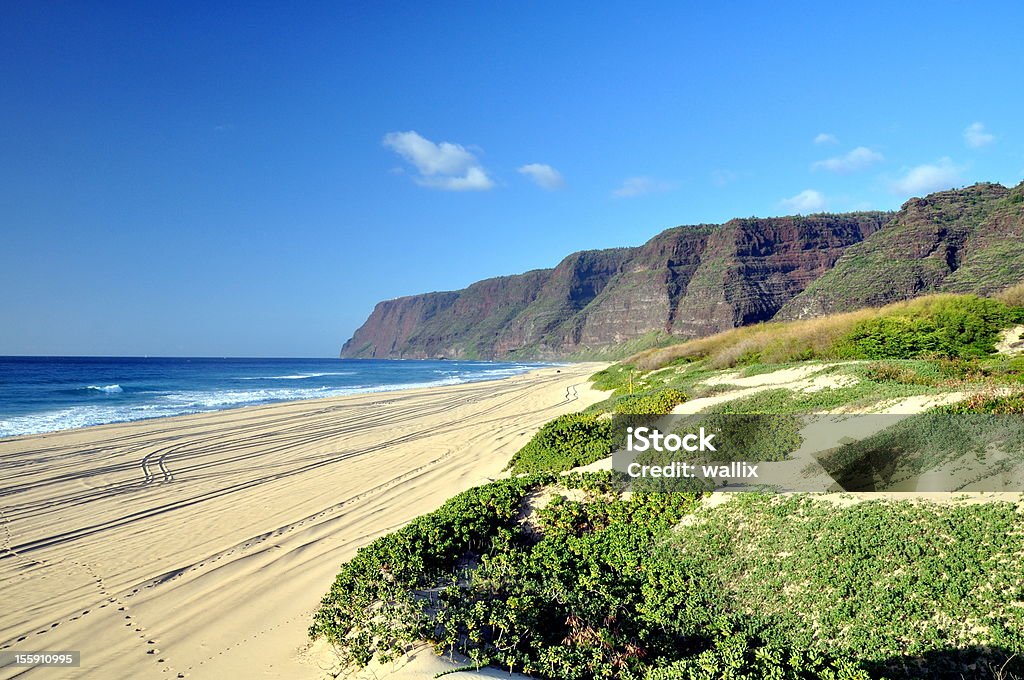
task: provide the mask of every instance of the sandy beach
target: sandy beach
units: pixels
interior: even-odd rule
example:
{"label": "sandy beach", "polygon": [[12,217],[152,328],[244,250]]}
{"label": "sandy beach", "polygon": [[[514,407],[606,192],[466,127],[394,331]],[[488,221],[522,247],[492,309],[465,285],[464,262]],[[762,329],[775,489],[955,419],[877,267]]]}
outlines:
{"label": "sandy beach", "polygon": [[0,592],[0,648],[25,651],[82,650],[81,669],[0,669],[1,678],[323,678],[306,636],[309,619],[342,563],[371,540],[436,507],[458,492],[498,476],[510,456],[547,420],[604,399],[585,379],[602,366],[577,363],[498,381],[287,403],[0,440]]}

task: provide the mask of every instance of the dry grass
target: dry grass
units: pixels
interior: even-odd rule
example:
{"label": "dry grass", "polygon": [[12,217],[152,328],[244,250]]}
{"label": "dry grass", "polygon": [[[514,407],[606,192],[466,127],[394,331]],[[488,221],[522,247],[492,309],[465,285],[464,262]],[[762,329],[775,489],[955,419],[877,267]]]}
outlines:
{"label": "dry grass", "polygon": [[[681,359],[706,359],[711,368],[727,368],[751,360],[763,363],[783,363],[817,358],[826,359],[836,358],[832,353],[839,340],[846,335],[860,322],[877,317],[897,315],[927,315],[936,307],[958,296],[951,294],[936,294],[890,304],[879,308],[869,308],[819,318],[789,322],[771,322],[732,329],[710,336],[667,347],[648,350],[634,355],[623,361],[645,371],[655,370]],[[1024,283],[1020,292],[1024,297]]]}
{"label": "dry grass", "polygon": [[1002,290],[993,296],[996,299],[1011,307],[1024,307],[1024,281]]}
{"label": "dry grass", "polygon": [[793,322],[772,322],[733,329],[711,336],[664,348],[645,351],[633,356],[625,361],[645,371],[657,369],[680,359],[707,359],[710,367],[725,368],[734,366],[746,358],[756,355],[761,363],[779,363],[821,356],[858,323],[877,314],[877,310],[859,310],[845,314]]}

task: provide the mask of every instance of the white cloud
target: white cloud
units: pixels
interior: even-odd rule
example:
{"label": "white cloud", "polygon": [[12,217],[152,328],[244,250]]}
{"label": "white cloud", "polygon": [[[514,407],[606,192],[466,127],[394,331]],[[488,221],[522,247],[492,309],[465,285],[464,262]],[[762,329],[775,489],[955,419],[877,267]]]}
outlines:
{"label": "white cloud", "polygon": [[890,188],[893,192],[904,196],[925,194],[954,187],[961,182],[961,169],[954,164],[950,158],[944,157],[934,164],[922,164],[911,169],[901,178],[891,183]]}
{"label": "white cloud", "polygon": [[628,198],[657,193],[665,192],[670,190],[674,187],[673,183],[649,177],[639,176],[625,179],[620,187],[611,192],[613,196],[619,198]]}
{"label": "white cloud", "polygon": [[811,189],[807,189],[794,196],[781,201],[781,205],[785,208],[800,214],[814,213],[823,211],[827,204],[826,198],[821,192]]}
{"label": "white cloud", "polygon": [[826,144],[837,144],[838,140],[836,136],[832,134],[822,132],[817,135],[814,139],[814,143],[819,145]]}
{"label": "white cloud", "polygon": [[383,144],[397,153],[414,167],[419,174],[414,180],[422,186],[453,191],[487,190],[493,188],[494,183],[480,164],[476,156],[461,145],[448,142],[435,143],[423,137],[413,130],[405,132],[390,132],[383,137]]}
{"label": "white cloud", "polygon": [[966,144],[972,148],[979,148],[991,144],[996,140],[996,136],[986,131],[983,123],[979,122],[974,122],[965,129],[963,134]]}
{"label": "white cloud", "polygon": [[843,173],[853,172],[865,169],[876,163],[883,161],[885,157],[880,153],[865,147],[859,146],[844,155],[819,161],[812,164],[812,170],[825,170],[830,172]]}
{"label": "white cloud", "polygon": [[473,191],[488,190],[494,187],[494,183],[481,167],[475,166],[468,168],[464,175],[458,176],[435,177],[427,178],[418,178],[417,183],[427,187],[453,191]]}
{"label": "white cloud", "polygon": [[536,184],[542,188],[548,190],[557,190],[565,187],[565,181],[562,175],[556,169],[549,165],[538,163],[532,163],[521,166],[516,171],[528,177]]}

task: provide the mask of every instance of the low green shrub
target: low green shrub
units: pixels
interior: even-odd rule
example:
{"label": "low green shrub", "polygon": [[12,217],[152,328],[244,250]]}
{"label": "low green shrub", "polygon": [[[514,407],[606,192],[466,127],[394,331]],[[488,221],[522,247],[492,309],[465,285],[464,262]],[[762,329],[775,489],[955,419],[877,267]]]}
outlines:
{"label": "low green shrub", "polygon": [[594,413],[572,413],[560,416],[545,424],[529,442],[514,455],[507,468],[516,473],[561,471],[588,464],[610,455],[614,451],[617,440],[611,420]]}
{"label": "low green shrub", "polygon": [[552,480],[547,475],[499,481],[469,490],[451,499],[435,512],[419,517],[398,531],[378,539],[358,551],[355,557],[344,565],[316,613],[309,632],[312,637],[324,637],[336,647],[342,666],[364,667],[375,655],[384,662],[396,658],[412,645],[430,636],[433,628],[428,611],[431,599],[421,596],[420,590],[448,584],[455,578],[457,563],[469,556],[489,552],[513,531],[524,498],[534,488]]}
{"label": "low green shrub", "polygon": [[616,364],[591,376],[591,380],[595,388],[604,391],[612,391],[611,400],[627,396],[637,396],[667,387],[665,381],[677,375],[676,371],[670,370],[663,372],[646,372],[630,364]]}
{"label": "low green shrub", "polygon": [[577,472],[561,475],[558,479],[559,485],[567,489],[578,489],[593,495],[608,497],[616,496],[626,489],[626,482],[620,473],[610,470],[583,473]]}
{"label": "low green shrub", "polygon": [[831,659],[821,653],[794,649],[776,640],[764,640],[750,634],[734,631],[728,622],[721,625],[712,647],[697,655],[648,671],[643,680],[799,680],[871,680],[871,676],[856,661]]}
{"label": "low green shrub", "polygon": [[843,358],[868,359],[902,359],[918,357],[925,354],[940,354],[941,342],[934,324],[929,320],[904,317],[883,317],[859,322],[852,331],[839,342],[837,354]]}
{"label": "low green shrub", "polygon": [[614,403],[614,413],[624,415],[636,415],[640,416],[651,415],[655,416],[668,414],[679,404],[684,403],[689,398],[683,391],[673,388],[662,388],[643,394],[621,397]]}
{"label": "low green shrub", "polygon": [[904,313],[861,320],[836,344],[835,353],[840,358],[863,359],[908,359],[928,356],[959,357],[964,358],[984,356],[993,353],[1001,330],[1014,322],[1016,314],[1004,304],[995,300],[966,295],[953,297],[938,296],[928,304],[907,308]]}
{"label": "low green shrub", "polygon": [[509,543],[506,550],[485,556],[467,580],[443,592],[436,622],[438,633],[434,638],[439,651],[453,650],[503,669],[520,670],[543,677],[582,680],[605,677],[639,677],[653,655],[671,648],[671,640],[651,628],[641,614],[644,605],[642,587],[647,571],[655,567],[651,547],[696,506],[697,496],[690,494],[634,494],[629,498],[584,503],[557,497],[537,512],[539,541]]}
{"label": "low green shrub", "polygon": [[1016,315],[1010,307],[996,300],[967,295],[952,297],[936,297],[930,304],[907,308],[907,313],[882,316],[861,321],[837,345],[837,355],[848,358],[913,358],[923,356],[974,357],[992,353],[999,338],[999,332],[1014,323]]}
{"label": "low green shrub", "polygon": [[[547,677],[588,679],[640,672],[647,664],[648,646],[659,639],[639,618],[642,585],[653,554],[650,547],[696,505],[699,497],[691,494],[638,494],[624,500],[616,494],[594,502],[571,501],[558,496],[536,511],[530,532],[519,521],[527,494],[552,477],[500,481],[466,492],[436,511],[361,550],[342,570],[316,614],[310,635],[327,639],[336,648],[343,671],[365,667],[374,656],[388,662],[420,640],[432,640],[439,651],[457,651],[482,664],[537,673]],[[611,491],[608,476],[571,475],[571,484]]]}
{"label": "low green shrub", "polygon": [[708,430],[717,433],[720,452],[712,455],[714,460],[767,461],[780,461],[788,459],[791,453],[800,447],[803,441],[800,431],[803,425],[800,419],[792,415],[769,413],[757,413],[737,414],[713,413],[700,420],[700,424]]}

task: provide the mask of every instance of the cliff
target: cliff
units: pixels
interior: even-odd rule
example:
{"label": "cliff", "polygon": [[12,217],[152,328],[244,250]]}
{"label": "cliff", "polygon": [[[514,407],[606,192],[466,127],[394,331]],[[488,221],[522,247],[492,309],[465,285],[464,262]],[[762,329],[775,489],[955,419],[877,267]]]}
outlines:
{"label": "cliff", "polygon": [[1024,276],[1024,183],[1010,190],[999,184],[983,183],[959,190],[945,191],[907,201],[884,229],[848,249],[830,270],[783,306],[778,315],[779,319],[805,318],[883,304],[934,292],[950,292],[988,294],[1020,281]]}
{"label": "cliff", "polygon": [[341,350],[341,357],[386,358],[553,358],[593,351],[646,336],[653,340],[674,336],[691,337],[772,318],[781,306],[833,265],[844,249],[878,230],[889,217],[884,213],[858,213],[846,215],[733,220],[725,224],[676,227],[660,234],[641,247],[579,252],[565,258],[555,268],[484,280],[459,291],[415,295],[381,302]]}
{"label": "cliff", "polygon": [[1024,184],[1011,190],[996,184],[981,184],[908,201],[897,213],[870,212],[758,219],[735,219],[723,224],[672,227],[639,247],[579,252],[567,257],[555,267],[481,281],[459,291],[415,295],[381,302],[341,350],[341,357],[504,359],[581,357],[629,342],[633,350],[675,338],[692,338],[759,321],[808,317],[885,303],[935,291],[988,293],[1024,279]]}

